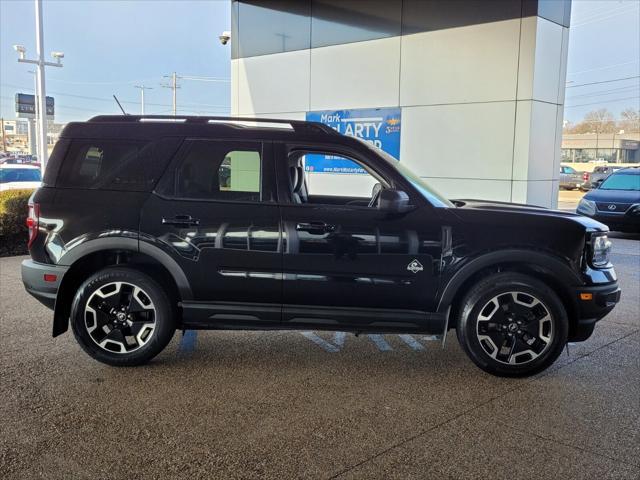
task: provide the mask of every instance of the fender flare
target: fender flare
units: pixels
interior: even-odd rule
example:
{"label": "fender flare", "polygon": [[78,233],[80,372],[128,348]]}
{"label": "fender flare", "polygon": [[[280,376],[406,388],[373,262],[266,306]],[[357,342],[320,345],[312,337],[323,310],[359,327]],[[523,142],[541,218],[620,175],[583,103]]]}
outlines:
{"label": "fender flare", "polygon": [[509,249],[482,254],[469,262],[456,271],[443,287],[436,312],[444,312],[449,308],[462,285],[471,277],[485,268],[506,263],[526,264],[535,267],[548,274],[552,275],[567,286],[578,286],[584,283],[579,273],[573,270],[568,264],[558,257],[549,253],[522,249]]}
{"label": "fender flare", "polygon": [[[139,242],[137,238],[115,237],[94,238],[75,247],[64,254],[57,264],[70,267],[67,273],[73,270],[74,265],[91,254],[102,251],[113,250],[127,251],[135,253],[142,253],[154,259],[166,269],[172,277],[178,288],[179,293],[182,300],[193,300],[193,293],[189,282],[184,272],[178,263],[167,252],[156,246],[143,242]],[[59,288],[54,309],[53,336],[60,335],[68,329],[69,318],[65,313],[70,304],[66,305],[58,301],[65,287],[65,274]]]}

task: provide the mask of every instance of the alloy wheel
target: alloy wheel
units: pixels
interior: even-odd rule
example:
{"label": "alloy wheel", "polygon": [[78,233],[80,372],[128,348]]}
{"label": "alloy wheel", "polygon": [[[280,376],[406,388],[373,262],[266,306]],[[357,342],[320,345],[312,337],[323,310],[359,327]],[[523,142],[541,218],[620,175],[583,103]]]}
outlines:
{"label": "alloy wheel", "polygon": [[133,284],[125,282],[112,282],[104,285],[93,292],[86,304],[84,315],[84,319],[86,330],[93,341],[104,350],[114,353],[126,354],[137,350],[147,344],[152,337],[156,326],[156,309],[149,295],[141,288]]}
{"label": "alloy wheel", "polygon": [[554,324],[552,315],[546,305],[539,299],[532,294],[515,291],[511,291],[496,295],[487,302],[480,311],[477,322],[476,331],[478,341],[487,355],[499,362],[511,365],[521,365],[533,361],[545,352],[551,345],[554,334]]}

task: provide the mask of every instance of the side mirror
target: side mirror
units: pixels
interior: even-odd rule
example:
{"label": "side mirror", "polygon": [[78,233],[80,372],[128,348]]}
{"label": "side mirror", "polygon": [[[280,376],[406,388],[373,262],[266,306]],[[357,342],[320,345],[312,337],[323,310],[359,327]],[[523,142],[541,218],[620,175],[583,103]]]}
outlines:
{"label": "side mirror", "polygon": [[380,191],[378,203],[378,209],[385,212],[395,214],[404,213],[412,209],[413,207],[409,202],[409,197],[406,192],[393,189],[384,189]]}
{"label": "side mirror", "polygon": [[600,188],[600,187],[602,184],[604,179],[597,179],[593,184],[593,188],[596,189]]}

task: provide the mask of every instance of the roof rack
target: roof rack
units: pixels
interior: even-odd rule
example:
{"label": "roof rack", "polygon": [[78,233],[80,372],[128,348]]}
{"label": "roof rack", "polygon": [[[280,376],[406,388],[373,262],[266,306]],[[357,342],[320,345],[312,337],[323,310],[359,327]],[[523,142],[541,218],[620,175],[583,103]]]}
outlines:
{"label": "roof rack", "polygon": [[100,115],[89,119],[89,122],[96,123],[118,123],[167,122],[205,124],[210,124],[223,123],[242,128],[247,128],[247,125],[236,125],[239,123],[257,123],[289,125],[296,133],[316,133],[320,132],[328,134],[338,134],[333,128],[319,122],[315,122],[296,120],[289,120],[265,118],[241,117],[215,116],[192,116],[150,115]]}

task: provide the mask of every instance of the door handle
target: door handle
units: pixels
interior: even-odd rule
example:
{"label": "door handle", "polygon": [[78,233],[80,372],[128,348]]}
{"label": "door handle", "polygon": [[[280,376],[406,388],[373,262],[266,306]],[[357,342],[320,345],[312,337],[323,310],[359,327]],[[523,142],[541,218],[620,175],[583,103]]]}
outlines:
{"label": "door handle", "polygon": [[336,231],[336,226],[328,224],[324,222],[311,222],[307,223],[303,222],[304,223],[297,223],[296,228],[297,231],[305,231],[312,234],[317,234],[330,233]]}
{"label": "door handle", "polygon": [[200,224],[200,220],[192,217],[191,215],[177,215],[172,218],[162,218],[162,225],[185,226],[197,226]]}

